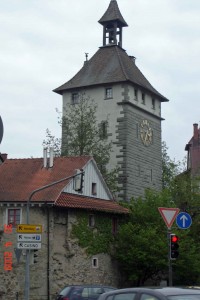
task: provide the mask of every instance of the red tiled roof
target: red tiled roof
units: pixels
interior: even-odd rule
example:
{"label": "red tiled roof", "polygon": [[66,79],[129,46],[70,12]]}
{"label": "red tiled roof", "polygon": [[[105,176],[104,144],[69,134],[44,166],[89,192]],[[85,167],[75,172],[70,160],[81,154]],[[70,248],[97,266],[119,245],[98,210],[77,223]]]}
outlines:
{"label": "red tiled roof", "polygon": [[129,210],[128,209],[121,206],[116,202],[112,200],[105,200],[89,197],[81,196],[81,195],[65,193],[61,193],[61,194],[58,199],[55,203],[55,206],[67,208],[76,208],[90,210],[102,211],[106,212],[122,214],[128,214]]}
{"label": "red tiled roof", "polygon": [[[59,180],[63,178],[73,176],[76,169],[82,169],[91,158],[90,156],[82,156],[78,157],[58,157],[54,158],[54,164],[52,168],[43,168],[43,158],[19,159],[7,159],[4,163],[0,164],[0,202],[18,202],[27,201],[32,191],[46,185]],[[41,201],[54,202],[58,197],[63,189],[67,185],[67,180],[63,182],[46,189],[35,194],[32,199],[35,201]]]}

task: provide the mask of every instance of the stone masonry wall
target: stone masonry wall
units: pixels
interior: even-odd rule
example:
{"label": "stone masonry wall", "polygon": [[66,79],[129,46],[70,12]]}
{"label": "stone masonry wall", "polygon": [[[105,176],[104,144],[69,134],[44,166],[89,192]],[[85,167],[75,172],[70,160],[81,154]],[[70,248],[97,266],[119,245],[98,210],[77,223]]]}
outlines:
{"label": "stone masonry wall", "polygon": [[[71,238],[70,233],[72,228],[72,224],[76,221],[76,212],[68,211],[69,210],[35,206],[30,208],[30,224],[40,224],[43,226],[42,241],[42,248],[37,253],[37,263],[33,264],[33,251],[31,251],[30,280],[30,300],[55,300],[55,295],[65,286],[69,284],[104,284],[114,286],[118,286],[119,279],[119,275],[116,263],[112,261],[109,255],[101,253],[89,257],[86,253],[85,249],[80,248],[77,240]],[[25,276],[25,265],[26,251],[22,250],[21,256],[18,263],[15,255],[17,240],[16,228],[13,228],[12,233],[6,234],[3,230],[3,225],[0,228],[0,299],[3,300],[24,300]],[[4,271],[4,253],[8,251],[12,253],[12,270],[8,271]],[[0,221],[2,221],[5,214],[6,206],[0,208]],[[22,223],[25,224],[26,209],[22,208]],[[99,262],[97,267],[92,267],[92,260],[95,258]],[[5,242],[12,242],[12,246],[5,248]],[[49,254],[49,263],[48,260],[48,252]]]}

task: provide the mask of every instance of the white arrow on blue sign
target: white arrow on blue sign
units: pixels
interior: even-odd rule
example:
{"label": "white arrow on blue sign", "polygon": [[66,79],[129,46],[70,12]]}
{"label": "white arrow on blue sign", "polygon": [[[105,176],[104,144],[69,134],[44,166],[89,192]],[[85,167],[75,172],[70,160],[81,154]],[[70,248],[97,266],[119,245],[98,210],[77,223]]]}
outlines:
{"label": "white arrow on blue sign", "polygon": [[191,217],[188,213],[184,212],[182,212],[178,214],[176,218],[176,222],[177,226],[181,229],[186,229],[190,227],[192,223],[192,221]]}

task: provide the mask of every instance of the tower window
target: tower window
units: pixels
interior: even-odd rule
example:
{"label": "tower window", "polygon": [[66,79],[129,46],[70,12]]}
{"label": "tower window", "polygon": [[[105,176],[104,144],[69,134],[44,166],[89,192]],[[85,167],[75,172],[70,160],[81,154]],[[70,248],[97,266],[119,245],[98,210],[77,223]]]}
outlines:
{"label": "tower window", "polygon": [[138,91],[135,87],[134,92],[135,99],[137,102],[138,98]]}
{"label": "tower window", "polygon": [[106,121],[102,121],[100,125],[100,138],[105,139],[107,138],[107,132],[108,122]]}
{"label": "tower window", "polygon": [[91,190],[92,194],[93,195],[97,195],[97,184],[93,182],[92,183],[92,192]]}
{"label": "tower window", "polygon": [[77,93],[72,93],[72,99],[71,97],[72,101],[73,106],[74,104],[78,104],[79,102],[79,94]]}
{"label": "tower window", "polygon": [[152,109],[156,110],[155,109],[155,100],[156,99],[152,98]]}
{"label": "tower window", "polygon": [[113,92],[112,88],[106,88],[105,91],[105,99],[109,99],[113,98]]}
{"label": "tower window", "polygon": [[145,104],[145,93],[142,93],[142,104]]}

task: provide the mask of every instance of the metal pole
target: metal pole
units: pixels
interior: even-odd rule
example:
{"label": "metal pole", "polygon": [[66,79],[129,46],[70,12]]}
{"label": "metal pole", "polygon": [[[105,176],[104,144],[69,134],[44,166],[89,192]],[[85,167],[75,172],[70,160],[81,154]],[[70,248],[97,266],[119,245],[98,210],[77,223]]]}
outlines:
{"label": "metal pole", "polygon": [[[60,180],[53,182],[47,185],[46,185],[34,190],[30,195],[28,200],[27,202],[26,221],[28,225],[29,223],[30,205],[31,200],[34,194],[38,192],[43,190],[60,183],[80,175],[84,175],[84,171],[82,170],[79,171],[81,172],[74,175],[60,179]],[[27,249],[26,252],[26,259],[25,278],[25,300],[29,300],[30,281],[30,249]]]}
{"label": "metal pole", "polygon": [[169,284],[168,284],[170,287],[173,286],[173,281],[172,274],[173,276],[172,267],[172,262],[170,256],[170,239],[171,229],[169,229],[167,233],[168,245],[168,260],[169,274],[168,273],[169,279],[168,277],[169,281]]}

